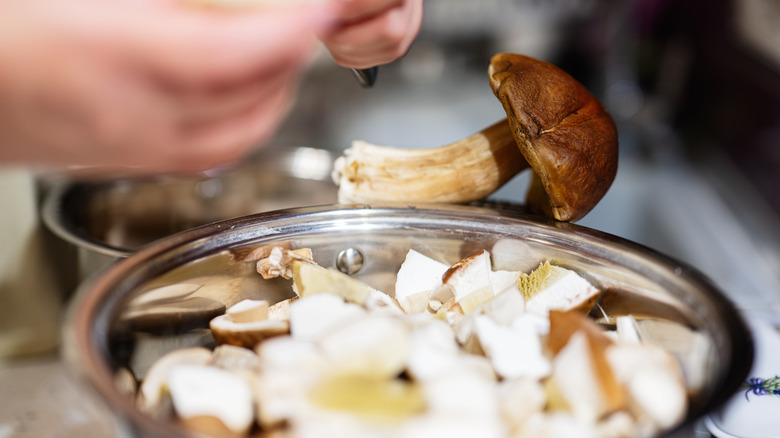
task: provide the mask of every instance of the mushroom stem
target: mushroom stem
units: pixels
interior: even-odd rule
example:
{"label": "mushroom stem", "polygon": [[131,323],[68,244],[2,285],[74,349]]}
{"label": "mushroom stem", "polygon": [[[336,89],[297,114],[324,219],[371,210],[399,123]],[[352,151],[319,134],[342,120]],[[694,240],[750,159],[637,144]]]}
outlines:
{"label": "mushroom stem", "polygon": [[518,147],[507,120],[505,119],[466,138],[438,148],[419,150],[411,150],[370,144],[362,141],[356,141],[335,164],[333,178],[339,186],[339,203],[403,202],[435,202],[464,203],[485,198],[529,166]]}

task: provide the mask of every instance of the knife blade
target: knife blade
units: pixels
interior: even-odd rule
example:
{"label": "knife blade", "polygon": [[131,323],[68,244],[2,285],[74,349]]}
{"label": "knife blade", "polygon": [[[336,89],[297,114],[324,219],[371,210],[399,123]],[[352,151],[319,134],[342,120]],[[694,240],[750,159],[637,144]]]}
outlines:
{"label": "knife blade", "polygon": [[351,69],[355,76],[359,84],[364,88],[371,88],[375,84],[378,73],[378,68],[379,67],[375,66],[370,68],[365,69],[361,69],[353,68]]}

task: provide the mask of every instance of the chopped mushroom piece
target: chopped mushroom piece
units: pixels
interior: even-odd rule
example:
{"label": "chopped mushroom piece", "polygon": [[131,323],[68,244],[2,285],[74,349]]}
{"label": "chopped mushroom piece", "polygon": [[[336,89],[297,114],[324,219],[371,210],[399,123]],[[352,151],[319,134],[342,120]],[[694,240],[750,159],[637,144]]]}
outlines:
{"label": "chopped mushroom piece", "polygon": [[257,271],[266,279],[281,277],[287,279],[291,279],[293,275],[292,264],[295,261],[303,263],[307,263],[314,264],[312,257],[312,251],[308,248],[304,248],[292,250],[276,246],[270,250],[267,256],[261,259],[257,263]]}
{"label": "chopped mushroom piece", "polygon": [[245,379],[229,372],[215,367],[199,365],[178,365],[170,369],[168,385],[176,414],[186,427],[198,433],[216,436],[245,436],[254,422],[253,397],[251,387]]}
{"label": "chopped mushroom piece", "polygon": [[168,380],[171,369],[181,364],[196,365],[205,365],[211,362],[212,356],[212,351],[206,348],[198,347],[192,347],[173,351],[159,358],[152,366],[146,374],[138,390],[137,405],[140,410],[157,418],[166,418],[168,414],[166,404]]}
{"label": "chopped mushroom piece", "polygon": [[374,315],[358,318],[329,332],[320,340],[319,344],[325,356],[338,367],[339,372],[370,377],[378,377],[385,378],[398,376],[406,367],[409,351],[409,329],[403,322],[396,318],[386,316]]}
{"label": "chopped mushroom piece", "polygon": [[410,248],[397,274],[395,286],[395,297],[403,306],[413,295],[422,294],[426,297],[425,302],[427,306],[427,298],[431,292],[442,284],[442,277],[449,268],[449,266],[426,256]]}
{"label": "chopped mushroom piece", "polygon": [[506,379],[499,384],[499,404],[502,417],[513,433],[520,430],[527,419],[532,415],[543,411],[547,402],[547,398],[545,390],[543,386],[538,379],[530,378]]}
{"label": "chopped mushroom piece", "polygon": [[525,301],[522,295],[516,287],[507,289],[503,292],[496,295],[483,305],[483,312],[499,325],[508,326],[520,315],[525,313]]}
{"label": "chopped mushroom piece", "polygon": [[606,352],[607,359],[617,379],[622,382],[626,389],[635,415],[640,418],[645,417],[651,421],[657,432],[669,429],[682,420],[687,412],[687,392],[683,378],[678,365],[673,357],[667,352],[655,346],[623,345],[612,345]]}
{"label": "chopped mushroom piece", "polygon": [[498,295],[507,291],[515,291],[520,292],[518,282],[521,272],[512,271],[499,270],[490,272],[490,279],[493,295]]}
{"label": "chopped mushroom piece", "polygon": [[461,260],[448,269],[443,276],[442,283],[453,291],[455,302],[463,314],[467,314],[478,308],[493,297],[492,287],[490,281],[491,265],[489,252],[483,250],[473,255]]}
{"label": "chopped mushroom piece", "polygon": [[290,307],[290,332],[293,337],[300,340],[315,341],[326,335],[329,331],[354,319],[365,315],[366,311],[360,306],[353,303],[346,302],[341,296],[329,293],[319,293],[292,303]]}
{"label": "chopped mushroom piece", "polygon": [[331,268],[326,268],[313,264],[301,262],[296,260],[292,262],[294,287],[300,297],[321,293],[331,293],[340,295],[348,301],[358,304],[365,304],[374,290],[369,286],[343,273]]}
{"label": "chopped mushroom piece", "polygon": [[[252,315],[257,316],[270,316],[266,307],[260,304],[260,308],[267,311],[258,311],[256,302],[249,301],[238,303],[230,308],[227,313],[213,318],[209,324],[213,337],[220,344],[228,344],[241,347],[252,348],[263,339],[289,333],[289,319],[253,319]],[[245,320],[245,322],[233,320],[233,314],[239,315],[239,319]]]}
{"label": "chopped mushroom piece", "polygon": [[504,378],[511,379],[523,377],[540,378],[547,376],[550,372],[551,366],[542,349],[542,343],[531,323],[517,323],[512,327],[500,326],[493,320],[486,316],[478,316],[475,321],[477,334],[481,345],[487,357],[491,359],[495,371]]}
{"label": "chopped mushroom piece", "polygon": [[269,317],[269,306],[267,300],[254,300],[246,299],[230,307],[226,312],[232,321],[239,323],[246,323],[267,320]]}
{"label": "chopped mushroom piece", "polygon": [[526,298],[526,308],[529,312],[533,312],[545,316],[550,310],[558,310],[562,311],[575,310],[585,314],[589,313],[597,301],[600,294],[600,291],[575,272],[571,270],[545,262],[529,275],[522,275],[519,281],[520,288]]}
{"label": "chopped mushroom piece", "polygon": [[289,321],[272,319],[248,323],[237,323],[229,319],[229,315],[221,315],[211,320],[210,327],[215,340],[219,344],[228,344],[248,348],[252,348],[261,341],[270,337],[286,334],[289,332]]}
{"label": "chopped mushroom piece", "polygon": [[658,346],[672,354],[679,362],[689,391],[695,394],[705,389],[704,386],[707,379],[706,374],[708,363],[713,357],[713,345],[708,337],[702,333],[676,322],[657,319],[643,319],[636,322],[641,342]]}
{"label": "chopped mushroom piece", "polygon": [[369,294],[366,300],[363,304],[366,309],[371,312],[392,314],[399,315],[406,313],[397,300],[385,293],[375,289],[370,288]]}
{"label": "chopped mushroom piece", "polygon": [[555,355],[552,375],[558,388],[568,404],[576,419],[586,424],[594,424],[605,415],[618,411],[626,406],[626,394],[616,377],[608,361],[606,352],[611,342],[602,332],[595,322],[579,314],[572,312],[550,311],[550,322],[549,346]]}
{"label": "chopped mushroom piece", "polygon": [[451,327],[443,321],[436,319],[431,319],[415,324],[412,328],[412,334],[409,347],[408,370],[411,376],[416,380],[425,381],[445,373],[452,365],[456,356],[460,353]]}
{"label": "chopped mushroom piece", "polygon": [[258,399],[257,410],[257,415],[260,425],[266,428],[275,428],[291,420],[305,402],[306,395],[311,388],[319,379],[327,364],[316,343],[308,341],[301,341],[288,336],[283,336],[270,339],[258,345],[256,350],[262,362],[263,373],[259,377],[255,390]]}
{"label": "chopped mushroom piece", "polygon": [[[424,312],[431,304],[430,295],[430,291],[420,291],[404,296],[399,300],[399,304],[404,312],[411,314]],[[438,310],[442,304],[437,300],[432,306],[436,308],[434,311]]]}
{"label": "chopped mushroom piece", "polygon": [[289,311],[291,303],[295,301],[295,298],[290,298],[278,302],[268,307],[268,315],[269,319],[290,320]]}

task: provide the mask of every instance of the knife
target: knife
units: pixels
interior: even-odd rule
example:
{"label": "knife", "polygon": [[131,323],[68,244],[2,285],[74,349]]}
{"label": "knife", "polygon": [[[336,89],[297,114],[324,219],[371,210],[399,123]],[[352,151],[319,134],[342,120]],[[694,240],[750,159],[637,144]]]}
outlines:
{"label": "knife", "polygon": [[351,69],[355,76],[359,84],[364,88],[371,88],[375,84],[378,73],[378,67],[374,66],[366,69],[361,69],[353,68]]}

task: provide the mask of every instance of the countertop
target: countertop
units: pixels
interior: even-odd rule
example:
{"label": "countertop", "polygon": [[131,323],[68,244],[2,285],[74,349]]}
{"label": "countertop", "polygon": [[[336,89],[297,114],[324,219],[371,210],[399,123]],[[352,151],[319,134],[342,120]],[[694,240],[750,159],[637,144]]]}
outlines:
{"label": "countertop", "polygon": [[118,426],[108,409],[104,406],[78,382],[73,378],[57,355],[45,355],[32,358],[5,363],[0,366],[0,393],[2,397],[0,404],[0,438],[101,438],[116,437],[120,435]]}

